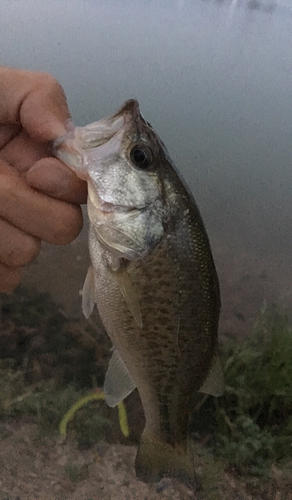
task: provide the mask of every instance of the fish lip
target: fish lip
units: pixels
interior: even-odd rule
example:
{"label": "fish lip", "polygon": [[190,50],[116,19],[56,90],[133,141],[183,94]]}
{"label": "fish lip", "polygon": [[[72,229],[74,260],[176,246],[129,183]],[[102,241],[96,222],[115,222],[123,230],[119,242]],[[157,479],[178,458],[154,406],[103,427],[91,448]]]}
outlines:
{"label": "fish lip", "polygon": [[[135,99],[129,99],[113,114],[99,121],[100,125],[103,121],[104,127],[104,132],[99,141],[94,147],[98,147],[103,145],[106,143],[122,130],[127,129],[132,122],[142,118],[138,101]],[[111,132],[107,132],[107,130],[111,130]],[[119,126],[116,125],[120,122]],[[123,118],[123,121],[120,119]],[[87,149],[86,147],[83,149]]]}
{"label": "fish lip", "polygon": [[133,119],[140,117],[141,113],[140,114],[140,109],[138,101],[135,99],[130,99],[126,101],[125,102],[114,115],[110,116],[109,119],[113,119],[124,115],[130,115]]}
{"label": "fish lip", "polygon": [[[72,138],[77,144],[77,150],[95,149],[107,143],[127,125],[136,119],[140,117],[140,110],[138,101],[134,99],[128,99],[117,112],[96,122],[95,121],[96,126],[100,125],[100,138],[95,138],[93,145],[90,141],[88,144],[84,140],[86,133],[87,126],[83,127],[77,127],[73,130],[68,127],[69,134],[72,133]],[[75,148],[71,148],[68,144],[68,147],[71,151]],[[60,145],[62,148],[62,141],[60,141]]]}

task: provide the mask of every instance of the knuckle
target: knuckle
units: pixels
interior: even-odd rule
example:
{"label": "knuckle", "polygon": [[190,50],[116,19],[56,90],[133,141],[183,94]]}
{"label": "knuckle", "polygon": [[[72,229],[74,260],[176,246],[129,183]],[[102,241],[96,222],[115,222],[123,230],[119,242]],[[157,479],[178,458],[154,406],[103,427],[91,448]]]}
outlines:
{"label": "knuckle", "polygon": [[44,86],[53,88],[57,89],[61,89],[62,88],[60,84],[57,79],[50,74],[45,72],[39,72],[38,75],[39,83]]}
{"label": "knuckle", "polygon": [[39,76],[39,82],[40,86],[44,88],[46,90],[46,94],[50,94],[50,95],[55,97],[58,100],[62,100],[66,99],[64,91],[62,86],[58,80],[54,77],[48,73],[40,73]]}
{"label": "knuckle", "polygon": [[3,196],[5,196],[5,194],[12,194],[12,193],[17,191],[18,178],[16,176],[12,175],[8,175],[4,173],[0,175],[0,183],[1,195],[3,192]]}

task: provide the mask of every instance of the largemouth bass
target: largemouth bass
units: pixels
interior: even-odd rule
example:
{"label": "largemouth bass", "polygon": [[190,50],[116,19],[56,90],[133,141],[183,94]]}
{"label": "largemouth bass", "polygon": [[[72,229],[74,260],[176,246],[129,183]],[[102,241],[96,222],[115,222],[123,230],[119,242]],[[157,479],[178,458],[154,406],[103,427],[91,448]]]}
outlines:
{"label": "largemouth bass", "polygon": [[177,173],[161,140],[141,115],[137,101],[129,100],[114,115],[84,127],[74,128],[54,143],[55,154],[88,183],[89,246],[92,265],[88,271],[83,290],[83,312],[88,318],[96,304],[101,318],[113,345],[113,352],[105,378],[104,389],[106,401],[111,406],[115,406],[137,387],[145,413],[146,423],[136,458],[136,475],[144,481],[155,481],[164,476],[176,477],[188,483],[194,481],[194,464],[187,444],[189,415],[192,407],[194,394],[199,391],[217,396],[223,393],[224,382],[218,355],[217,334],[220,305],[219,285],[208,239],[199,211],[192,196]]}

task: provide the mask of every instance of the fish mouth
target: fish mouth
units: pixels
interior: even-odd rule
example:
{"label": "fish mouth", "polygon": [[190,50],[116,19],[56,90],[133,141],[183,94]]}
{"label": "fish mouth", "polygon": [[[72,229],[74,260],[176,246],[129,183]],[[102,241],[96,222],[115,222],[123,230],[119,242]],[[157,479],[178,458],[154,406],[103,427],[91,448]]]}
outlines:
{"label": "fish mouth", "polygon": [[84,156],[86,153],[101,147],[109,142],[124,126],[124,120],[123,116],[105,118],[84,127],[76,127],[72,128],[71,122],[68,126],[68,131],[65,135],[58,138],[53,142],[52,151],[54,155],[74,170],[79,177],[86,179],[86,169],[84,164]]}
{"label": "fish mouth", "polygon": [[77,127],[77,132],[78,136],[76,138],[82,142],[82,150],[96,148],[103,145],[113,138],[117,133],[124,129],[135,120],[141,118],[140,110],[138,101],[134,99],[128,99],[116,113],[84,127]]}
{"label": "fish mouth", "polygon": [[[130,99],[124,103],[120,109],[114,114],[83,127],[74,127],[72,121],[68,120],[65,124],[67,132],[65,135],[58,138],[54,141],[53,147],[56,152],[60,149],[65,149],[70,152],[77,148],[78,149],[86,150],[98,147],[106,143],[118,132],[131,121],[141,117],[138,101],[134,99]],[[72,142],[74,139],[77,143],[73,149]]]}
{"label": "fish mouth", "polygon": [[128,99],[117,112],[112,115],[83,127],[75,127],[71,121],[67,121],[65,125],[67,132],[65,135],[58,138],[53,142],[52,149],[53,155],[57,157],[71,168],[81,179],[89,180],[84,163],[84,154],[100,147],[100,154],[102,158],[102,146],[104,146],[127,128],[135,120],[142,118],[140,112],[138,101],[134,99]]}

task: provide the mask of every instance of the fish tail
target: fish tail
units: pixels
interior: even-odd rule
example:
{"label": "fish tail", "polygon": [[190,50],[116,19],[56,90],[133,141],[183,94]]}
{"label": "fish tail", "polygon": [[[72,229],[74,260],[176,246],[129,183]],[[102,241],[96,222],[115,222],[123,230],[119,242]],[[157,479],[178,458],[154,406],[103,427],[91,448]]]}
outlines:
{"label": "fish tail", "polygon": [[167,443],[156,438],[152,438],[142,435],[141,441],[138,450],[135,463],[136,475],[139,479],[145,482],[157,482],[166,477],[177,479],[189,487],[197,489],[198,483],[196,477],[194,463],[191,452],[187,448],[187,444],[181,444],[174,447]]}

